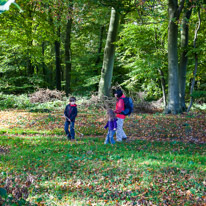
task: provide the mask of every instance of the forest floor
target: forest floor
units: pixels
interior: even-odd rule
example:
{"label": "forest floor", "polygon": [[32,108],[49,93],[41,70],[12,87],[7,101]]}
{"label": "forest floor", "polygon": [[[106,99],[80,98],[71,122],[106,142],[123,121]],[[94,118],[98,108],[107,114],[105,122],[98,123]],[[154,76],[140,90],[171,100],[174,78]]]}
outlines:
{"label": "forest floor", "polygon": [[103,128],[106,123],[105,113],[101,110],[81,110],[78,115],[75,126],[76,130],[84,134],[84,137],[76,133],[76,142],[67,141],[63,128],[65,120],[61,112],[45,113],[35,113],[17,110],[0,111],[0,172],[0,205],[6,202],[9,206],[13,201],[18,205],[116,205],[206,205],[206,152],[205,148],[206,138],[206,115],[201,113],[195,113],[176,115],[165,115],[161,113],[135,113],[125,119],[124,130],[128,136],[128,141],[111,145],[103,145],[104,139],[107,131]]}
{"label": "forest floor", "polygon": [[[130,116],[126,118],[124,125],[124,129],[127,135],[129,140],[142,139],[159,141],[178,141],[200,143],[206,143],[206,113],[187,113],[176,115],[166,115],[157,111],[156,113],[134,113]],[[64,124],[65,118],[63,117],[63,113],[58,112],[48,113],[34,113],[25,111],[15,110],[10,111],[0,111],[0,128],[2,132],[6,129],[6,133],[10,130],[14,131],[19,129],[25,131],[29,130],[46,132],[49,133],[60,134],[64,135]],[[98,110],[93,110],[89,111],[85,110],[80,111],[76,120],[75,128],[82,133],[87,136],[104,137],[106,133],[105,129],[103,128],[107,121],[105,113],[100,109]]]}

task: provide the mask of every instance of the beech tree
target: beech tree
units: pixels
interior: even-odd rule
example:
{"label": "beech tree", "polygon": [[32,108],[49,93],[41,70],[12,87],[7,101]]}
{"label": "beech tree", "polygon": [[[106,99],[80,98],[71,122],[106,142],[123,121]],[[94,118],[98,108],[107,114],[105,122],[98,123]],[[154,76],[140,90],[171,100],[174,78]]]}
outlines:
{"label": "beech tree", "polygon": [[181,0],[179,5],[177,0],[168,0],[168,12],[169,16],[168,31],[168,102],[167,106],[165,110],[165,113],[171,113],[175,114],[183,112],[182,111],[182,110],[179,103],[180,103],[179,98],[179,87],[178,80],[179,82],[178,73],[178,21],[180,17],[180,15],[184,7],[184,4],[185,0]]}
{"label": "beech tree", "polygon": [[191,4],[187,4],[187,5],[184,11],[181,28],[182,28],[181,33],[181,47],[182,51],[180,59],[179,70],[179,92],[180,108],[182,111],[186,111],[185,97],[186,81],[186,76],[188,61],[188,57],[187,55],[188,51],[189,33],[189,21],[192,13],[192,9]]}
{"label": "beech tree", "polygon": [[[118,30],[120,18],[120,12],[124,13],[124,15],[134,10],[139,3],[138,1],[124,0],[101,0],[100,3],[105,6],[109,6],[112,7],[111,10],[111,14],[109,28],[107,35],[106,43],[104,51],[104,55],[103,64],[101,71],[101,76],[99,84],[98,95],[99,98],[102,98],[105,94],[105,96],[109,96],[110,94],[111,83],[113,74],[113,70],[115,54],[115,41],[117,40]],[[140,1],[141,5],[142,1]]]}
{"label": "beech tree", "polygon": [[66,26],[66,30],[65,47],[65,55],[66,75],[65,74],[66,81],[66,85],[65,90],[67,97],[70,91],[71,79],[71,70],[72,66],[71,61],[71,40],[72,22],[72,16],[73,4],[73,0],[69,0],[68,5],[68,18]]}
{"label": "beech tree", "polygon": [[113,73],[113,69],[115,53],[115,44],[114,44],[117,38],[119,21],[119,14],[113,7],[111,10],[111,15],[108,33],[107,35],[106,46],[105,44],[104,55],[103,64],[101,72],[101,78],[99,84],[98,96],[101,98],[105,95],[108,96],[110,91],[112,77]]}

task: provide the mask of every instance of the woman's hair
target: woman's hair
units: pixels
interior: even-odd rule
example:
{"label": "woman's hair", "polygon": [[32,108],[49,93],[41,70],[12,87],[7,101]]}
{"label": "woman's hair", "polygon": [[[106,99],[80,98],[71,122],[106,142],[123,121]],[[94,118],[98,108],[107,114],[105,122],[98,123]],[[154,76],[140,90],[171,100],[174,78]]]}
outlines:
{"label": "woman's hair", "polygon": [[117,93],[117,97],[120,98],[123,94],[122,90],[121,89],[117,89],[115,92],[116,95]]}
{"label": "woman's hair", "polygon": [[76,98],[74,97],[70,97],[69,101],[71,102],[75,102],[76,100]]}
{"label": "woman's hair", "polygon": [[108,109],[107,112],[108,117],[112,120],[113,120],[117,117],[116,116],[113,110],[112,109]]}

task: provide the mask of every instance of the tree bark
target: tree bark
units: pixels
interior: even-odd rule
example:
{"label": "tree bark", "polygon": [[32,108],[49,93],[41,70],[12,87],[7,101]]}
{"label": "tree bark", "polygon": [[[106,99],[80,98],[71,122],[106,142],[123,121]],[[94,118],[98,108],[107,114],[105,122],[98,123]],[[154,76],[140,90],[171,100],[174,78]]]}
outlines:
{"label": "tree bark", "polygon": [[[195,68],[193,73],[193,77],[190,90],[190,104],[187,110],[187,112],[189,112],[192,106],[193,102],[193,97],[191,96],[193,92],[195,83],[195,79],[197,71],[198,63],[198,56],[196,51],[195,53]],[[195,50],[196,47],[197,35],[200,28],[201,22],[200,12],[200,8],[198,8],[198,20],[199,18],[198,22],[197,27],[195,31],[195,37],[194,35],[193,46]]]}
{"label": "tree bark", "polygon": [[169,0],[168,9],[169,16],[168,35],[168,86],[168,103],[164,113],[168,113],[177,114],[182,112],[179,102],[179,89],[178,80],[179,82],[178,73],[178,47],[177,43],[178,33],[178,22],[180,14],[184,4],[184,1],[182,0],[179,7],[178,6],[178,0]]}
{"label": "tree bark", "polygon": [[188,22],[190,18],[192,11],[192,9],[188,9],[190,10],[186,10],[186,13],[185,11],[182,24],[181,39],[181,47],[183,51],[182,52],[180,60],[179,73],[179,90],[180,106],[182,110],[182,111],[186,111],[185,96],[186,78],[187,65],[188,59],[187,55],[188,49],[189,29]]}
{"label": "tree bark", "polygon": [[[104,24],[103,27],[102,25],[100,29],[99,44],[97,54],[97,58],[95,64],[96,68],[100,62],[101,58],[100,57],[102,49],[103,38],[104,28],[105,30]],[[99,74],[99,70],[97,67],[96,72],[97,76]]]}
{"label": "tree bark", "polygon": [[43,40],[42,45],[42,69],[44,82],[44,86],[48,85],[47,84],[47,76],[45,75],[47,75],[46,71],[45,56],[45,43]]}
{"label": "tree bark", "polygon": [[[103,36],[105,28],[104,24],[103,27],[102,25],[100,29],[99,44],[97,54],[97,58],[95,64],[95,69],[96,67],[95,72],[95,74],[98,75],[100,74],[99,63],[100,65],[101,57],[102,46],[103,40]],[[96,87],[95,85],[97,92],[98,90],[98,84],[97,82]]]}
{"label": "tree bark", "polygon": [[60,49],[60,28],[59,26],[57,32],[58,40],[55,40],[55,47],[56,63],[56,89],[60,91],[61,89],[61,64]]}
{"label": "tree bark", "polygon": [[72,6],[73,0],[70,0],[68,5],[69,9],[68,8],[69,12],[68,13],[69,15],[66,27],[66,31],[65,46],[65,57],[66,73],[66,86],[65,88],[66,96],[68,96],[70,91],[71,91],[70,86],[71,88],[71,71],[72,67],[71,58],[71,36],[72,20],[72,10],[73,4]]}
{"label": "tree bark", "polygon": [[33,45],[32,29],[33,25],[32,23],[33,21],[32,10],[30,7],[29,11],[29,15],[28,13],[29,21],[30,19],[31,23],[28,27],[28,37],[27,35],[28,39],[28,65],[27,63],[28,67],[28,75],[31,76],[34,74],[34,67],[32,63],[31,53]]}
{"label": "tree bark", "polygon": [[107,36],[106,45],[105,44],[104,55],[103,64],[101,72],[101,78],[99,84],[98,97],[101,98],[104,96],[109,96],[110,94],[110,90],[113,72],[114,61],[115,53],[115,47],[114,43],[116,40],[118,32],[119,19],[119,15],[115,9],[113,7],[111,10],[111,15],[109,29]]}
{"label": "tree bark", "polygon": [[165,86],[166,88],[165,84],[166,86],[165,81],[164,74],[162,70],[160,69],[158,70],[160,74],[160,78],[161,84],[163,95],[163,100],[164,106],[165,108],[167,103],[166,102],[166,97]]}

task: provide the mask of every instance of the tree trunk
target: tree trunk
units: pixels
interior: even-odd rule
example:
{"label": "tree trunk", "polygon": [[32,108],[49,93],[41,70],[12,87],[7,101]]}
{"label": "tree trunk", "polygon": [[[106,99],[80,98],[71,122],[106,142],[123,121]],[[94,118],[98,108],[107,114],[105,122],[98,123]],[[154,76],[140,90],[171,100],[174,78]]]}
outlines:
{"label": "tree trunk", "polygon": [[28,44],[29,48],[28,53],[29,53],[28,60],[28,65],[27,63],[28,67],[28,75],[31,76],[34,74],[34,67],[32,63],[31,52],[33,45],[33,40],[29,41]]}
{"label": "tree trunk", "polygon": [[58,38],[59,39],[55,41],[55,47],[56,63],[56,88],[57,90],[61,90],[61,64],[60,49],[60,28],[58,28],[57,34]]}
{"label": "tree trunk", "polygon": [[[160,81],[162,89],[163,97],[164,108],[165,106],[166,108],[166,90],[165,92],[166,85],[164,75],[164,71],[163,73],[162,69],[158,68],[158,71],[160,75]],[[155,46],[157,50],[159,49],[158,47],[157,40],[158,42],[157,36],[158,38],[158,34],[155,28],[155,39],[156,41],[155,45],[157,46]]]}
{"label": "tree trunk", "polygon": [[168,113],[177,114],[182,112],[179,102],[179,89],[178,80],[179,82],[178,73],[178,47],[177,43],[178,33],[178,24],[179,16],[183,7],[185,1],[181,1],[181,7],[178,7],[178,0],[169,0],[168,9],[169,15],[168,36],[168,103],[164,113]]}
{"label": "tree trunk", "polygon": [[166,98],[165,85],[166,85],[165,82],[164,74],[162,70],[160,69],[159,68],[160,78],[161,84],[163,95],[163,99],[164,107],[166,107]]}
{"label": "tree trunk", "polygon": [[71,84],[71,66],[72,68],[71,59],[71,35],[72,19],[72,10],[73,4],[72,6],[73,1],[71,0],[69,2],[69,16],[66,27],[66,31],[65,46],[65,57],[66,73],[66,85],[65,89],[66,95],[67,97],[69,93],[71,89],[70,90]]}
{"label": "tree trunk", "polygon": [[45,56],[45,43],[43,40],[42,45],[42,69],[44,82],[44,86],[48,85],[47,84],[47,76],[45,75],[47,75],[46,71]]}
{"label": "tree trunk", "polygon": [[98,94],[99,98],[102,98],[105,94],[105,96],[109,96],[110,92],[111,83],[112,79],[114,62],[115,52],[115,47],[114,43],[116,40],[118,31],[119,19],[119,15],[115,10],[113,7],[111,10],[111,15],[109,29],[107,36],[106,45],[105,44],[104,55],[103,64],[101,72],[101,78],[99,84],[99,89]]}
{"label": "tree trunk", "polygon": [[[197,71],[198,63],[198,56],[196,51],[195,53],[195,68],[193,73],[193,77],[190,90],[190,104],[188,108],[187,112],[189,112],[192,106],[193,102],[193,97],[191,96],[193,92],[195,83],[195,79]],[[198,20],[199,18],[198,22],[197,27],[195,31],[195,34],[193,44],[194,49],[196,48],[197,34],[200,28],[201,22],[200,12],[200,8],[198,8]]]}
{"label": "tree trunk", "polygon": [[31,56],[29,54],[28,63],[28,75],[31,76],[34,74],[34,67],[31,60]]}
{"label": "tree trunk", "polygon": [[[96,68],[100,62],[101,58],[100,57],[102,49],[103,38],[104,28],[105,30],[104,24],[102,27],[101,25],[100,31],[99,44],[98,48],[97,57],[95,64]],[[97,67],[96,72],[97,76],[99,74],[99,70]]]}
{"label": "tree trunk", "polygon": [[32,31],[33,23],[32,25],[33,19],[32,12],[32,8],[30,8],[28,12],[29,12],[28,16],[31,23],[31,24],[28,25],[28,34],[27,32],[28,37],[27,35],[28,41],[28,60],[27,58],[28,62],[27,64],[28,70],[28,75],[31,76],[34,74],[34,67],[32,63],[32,59],[31,57],[32,53],[31,55],[33,44],[33,39],[32,35],[33,29]]}
{"label": "tree trunk", "polygon": [[186,111],[185,96],[186,79],[186,75],[188,58],[186,55],[187,55],[188,50],[187,46],[188,48],[189,30],[188,21],[189,21],[192,11],[192,9],[188,9],[190,10],[186,10],[186,11],[183,18],[181,36],[181,47],[183,51],[182,52],[180,60],[179,73],[179,90],[180,106],[182,110],[182,111]]}
{"label": "tree trunk", "polygon": [[[97,58],[95,64],[95,69],[96,67],[95,72],[96,73],[94,74],[99,75],[100,71],[99,66],[101,59],[102,44],[103,42],[103,34],[105,29],[104,24],[103,27],[102,25],[100,29],[99,44],[97,54]],[[95,86],[97,91],[98,91],[98,84]]]}

